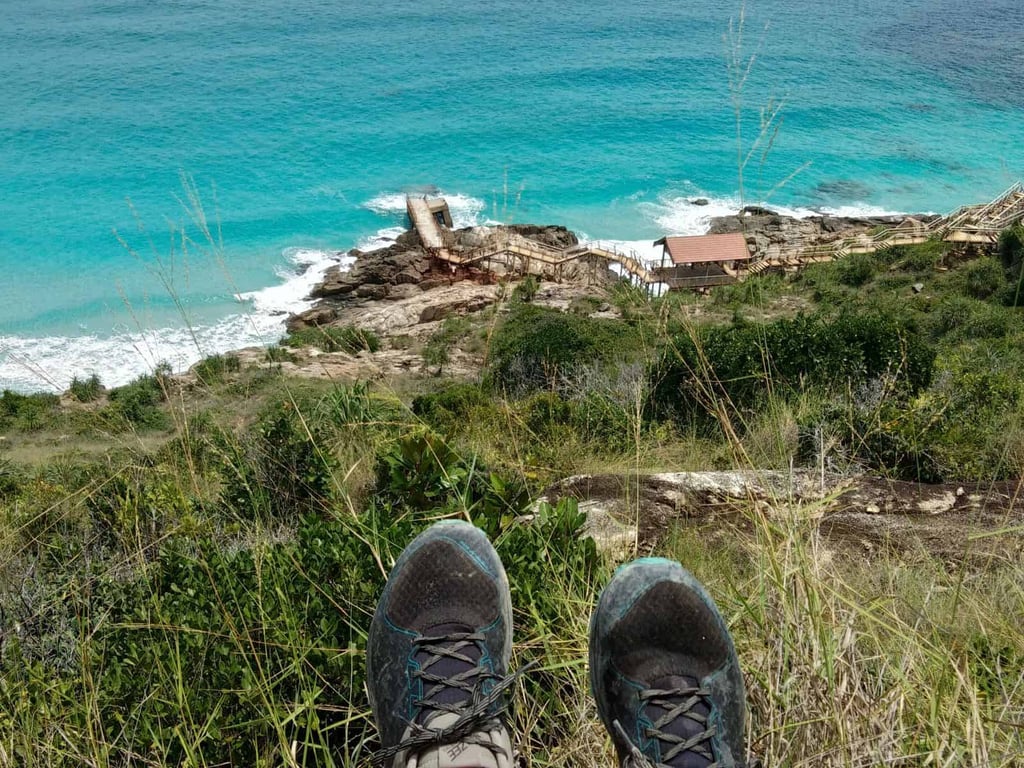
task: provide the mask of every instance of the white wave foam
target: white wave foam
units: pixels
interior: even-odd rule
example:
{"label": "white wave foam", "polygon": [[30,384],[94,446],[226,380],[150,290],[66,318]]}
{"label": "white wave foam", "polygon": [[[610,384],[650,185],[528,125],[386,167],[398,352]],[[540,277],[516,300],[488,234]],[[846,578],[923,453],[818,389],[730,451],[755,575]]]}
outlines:
{"label": "white wave foam", "polygon": [[[742,207],[738,197],[705,197],[707,205],[695,205],[692,200],[699,198],[699,193],[684,196],[663,196],[655,203],[641,203],[639,207],[644,214],[658,225],[666,234],[689,235],[698,235],[706,233],[713,217],[735,215]],[[854,218],[862,217],[899,216],[904,213],[869,204],[854,204],[835,207],[825,206],[818,208],[784,206],[768,203],[765,207],[782,215],[798,218],[825,215]]]}
{"label": "white wave foam", "polygon": [[406,194],[395,192],[393,193],[382,193],[363,204],[363,207],[381,215],[386,215],[406,212]]}
{"label": "white wave foam", "polygon": [[651,219],[667,234],[690,235],[700,235],[706,233],[712,218],[736,214],[740,207],[737,198],[703,198],[708,201],[708,205],[694,205],[691,201],[694,196],[662,196],[657,202],[640,204],[639,209]]}
{"label": "white wave foam", "polygon": [[[434,197],[443,197],[448,203],[455,229],[475,226],[486,223],[480,218],[486,207],[486,203],[482,200],[471,196],[459,193],[449,193],[439,190],[429,194]],[[406,193],[396,192],[386,192],[380,194],[363,204],[364,207],[380,215],[391,216],[406,214]]]}
{"label": "white wave foam", "polygon": [[276,274],[284,281],[277,285],[237,295],[239,301],[248,301],[256,312],[263,315],[276,315],[299,312],[309,307],[310,303],[307,298],[316,284],[322,280],[324,274],[329,267],[338,264],[348,269],[354,262],[353,258],[342,254],[314,249],[296,248],[288,248],[283,254],[292,267],[291,269],[280,268]]}
{"label": "white wave foam", "polygon": [[282,337],[287,316],[310,307],[309,293],[330,266],[338,264],[347,269],[355,260],[351,257],[335,252],[291,247],[282,254],[292,267],[279,269],[281,283],[235,297],[246,308],[213,324],[184,327],[167,327],[150,330],[124,331],[108,335],[26,337],[0,336],[0,387],[23,391],[64,391],[75,376],[85,377],[96,373],[106,386],[120,386],[147,372],[151,372],[159,362],[167,361],[175,371],[184,370],[205,356],[224,353],[246,347],[270,345]]}

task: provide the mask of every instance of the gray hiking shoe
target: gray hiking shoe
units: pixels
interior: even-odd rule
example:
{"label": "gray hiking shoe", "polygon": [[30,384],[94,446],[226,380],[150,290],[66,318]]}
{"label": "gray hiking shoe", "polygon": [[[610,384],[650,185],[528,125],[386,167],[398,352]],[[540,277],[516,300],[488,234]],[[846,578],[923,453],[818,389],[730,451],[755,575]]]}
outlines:
{"label": "gray hiking shoe", "polygon": [[742,766],[745,760],[744,739],[746,709],[744,685],[732,639],[717,608],[701,584],[677,562],[658,558],[644,558],[620,567],[602,593],[591,620],[589,647],[590,679],[600,718],[610,733],[624,768],[645,768],[667,766],[674,768],[702,768]]}
{"label": "gray hiking shoe", "polygon": [[507,674],[512,642],[511,602],[506,574],[500,560],[484,533],[468,523],[444,520],[423,532],[406,547],[390,575],[372,621],[367,644],[367,686],[382,745],[373,762],[389,762],[397,768],[510,768],[513,757],[509,734],[504,719],[504,691],[513,681]]}

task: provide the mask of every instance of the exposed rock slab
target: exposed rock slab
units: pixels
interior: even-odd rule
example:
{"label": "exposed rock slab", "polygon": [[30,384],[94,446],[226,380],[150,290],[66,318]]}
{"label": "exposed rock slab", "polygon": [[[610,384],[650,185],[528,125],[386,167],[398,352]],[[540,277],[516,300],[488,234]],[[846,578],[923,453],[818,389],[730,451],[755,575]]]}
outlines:
{"label": "exposed rock slab", "polygon": [[[764,208],[750,206],[732,216],[715,217],[711,220],[708,234],[744,233],[749,244],[755,247],[758,258],[777,258],[789,247],[798,244],[807,247],[826,245],[859,233],[864,233],[880,227],[890,227],[902,222],[904,216],[854,217],[838,217],[824,214],[802,218],[796,218],[779,214]],[[924,222],[934,220],[935,216],[917,215],[917,219]]]}
{"label": "exposed rock slab", "polygon": [[814,472],[729,471],[664,473],[643,476],[591,475],[570,477],[550,487],[544,496],[552,503],[565,496],[578,498],[590,521],[588,529],[602,546],[614,554],[630,549],[625,545],[632,540],[648,547],[675,526],[751,528],[757,517],[801,519],[816,527],[828,544],[836,550],[863,555],[886,551],[906,552],[923,551],[950,560],[1020,557],[1024,546],[1024,487],[1015,482],[954,485],[927,485],[886,480],[869,476],[854,477],[822,476]]}

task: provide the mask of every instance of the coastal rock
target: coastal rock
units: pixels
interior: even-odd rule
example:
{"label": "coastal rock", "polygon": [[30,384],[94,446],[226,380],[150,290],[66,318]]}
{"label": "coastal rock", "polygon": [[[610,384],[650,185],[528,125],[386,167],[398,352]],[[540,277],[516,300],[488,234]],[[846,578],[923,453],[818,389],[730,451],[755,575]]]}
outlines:
{"label": "coastal rock", "polygon": [[335,308],[328,306],[317,306],[304,312],[300,315],[290,317],[287,326],[289,331],[293,331],[300,330],[307,327],[313,327],[329,325],[336,319],[337,315]]}
{"label": "coastal rock", "polygon": [[[839,217],[824,215],[797,218],[781,215],[759,206],[747,206],[738,215],[718,217],[711,219],[708,234],[720,234],[743,233],[756,258],[772,259],[781,257],[796,244],[806,247],[824,246],[859,233],[867,233],[876,228],[889,227],[901,222],[904,217]],[[917,216],[920,221],[929,221],[935,217],[927,216]]]}
{"label": "coastal rock", "polygon": [[328,270],[323,280],[311,293],[311,298],[322,299],[336,298],[352,294],[362,298],[382,298],[388,294],[388,290],[366,290],[365,286],[372,285],[385,286],[408,282],[415,282],[432,267],[429,255],[417,245],[409,245],[409,240],[402,236],[392,245],[382,249],[365,253],[350,252],[357,257],[355,263],[348,271],[342,271],[340,267],[333,267]]}

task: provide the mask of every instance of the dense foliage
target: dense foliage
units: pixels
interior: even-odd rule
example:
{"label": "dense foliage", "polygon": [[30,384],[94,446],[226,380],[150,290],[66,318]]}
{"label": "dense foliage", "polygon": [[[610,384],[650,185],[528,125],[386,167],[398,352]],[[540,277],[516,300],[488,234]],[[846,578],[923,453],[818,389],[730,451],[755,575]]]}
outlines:
{"label": "dense foliage", "polygon": [[577,367],[627,358],[636,354],[635,338],[629,326],[610,320],[595,319],[588,316],[561,312],[521,302],[515,306],[511,314],[503,323],[492,339],[486,381],[497,390],[518,394],[545,388],[558,388],[564,377]]}

